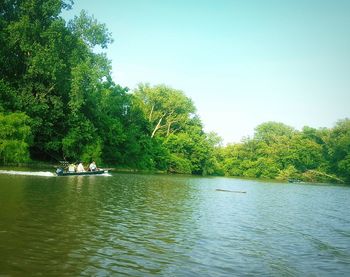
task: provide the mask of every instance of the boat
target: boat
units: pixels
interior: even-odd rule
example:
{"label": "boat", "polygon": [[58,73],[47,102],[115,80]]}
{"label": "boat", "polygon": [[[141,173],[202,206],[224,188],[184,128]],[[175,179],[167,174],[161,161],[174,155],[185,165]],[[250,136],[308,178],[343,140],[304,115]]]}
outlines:
{"label": "boat", "polygon": [[106,173],[108,173],[108,170],[103,170],[101,169],[96,171],[92,171],[76,172],[71,172],[65,171],[59,168],[59,169],[56,170],[56,175],[59,176],[77,176],[94,175],[98,175]]}
{"label": "boat", "polygon": [[98,175],[106,173],[108,173],[108,170],[100,169],[99,169],[92,171],[84,171],[80,172],[74,171],[69,171],[69,163],[66,161],[60,161],[60,165],[56,170],[56,175],[59,176],[79,176]]}

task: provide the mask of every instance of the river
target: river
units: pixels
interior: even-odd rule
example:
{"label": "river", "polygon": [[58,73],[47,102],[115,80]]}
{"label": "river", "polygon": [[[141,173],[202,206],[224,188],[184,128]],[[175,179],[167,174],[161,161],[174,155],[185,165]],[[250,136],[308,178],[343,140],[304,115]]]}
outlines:
{"label": "river", "polygon": [[48,172],[7,172],[2,169],[0,176],[0,276],[26,276],[30,275],[55,276],[240,276],[350,276],[350,187],[320,184],[292,184],[218,177],[198,177],[112,173],[106,176],[85,176],[57,177]]}

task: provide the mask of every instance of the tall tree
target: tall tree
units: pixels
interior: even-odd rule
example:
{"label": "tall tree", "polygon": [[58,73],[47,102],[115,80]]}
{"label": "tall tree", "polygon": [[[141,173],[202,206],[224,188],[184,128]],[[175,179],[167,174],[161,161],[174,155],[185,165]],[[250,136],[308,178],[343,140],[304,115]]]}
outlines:
{"label": "tall tree", "polygon": [[70,35],[66,28],[64,20],[59,17],[61,10],[70,7],[71,2],[57,0],[41,1],[28,0],[16,1],[8,0],[2,6],[2,37],[4,42],[1,54],[1,59],[6,66],[1,67],[0,78],[16,92],[15,104],[7,110],[18,110],[26,112],[32,119],[31,123],[34,137],[33,149],[35,152],[58,151],[60,138],[62,133],[66,101],[65,96],[69,87],[68,79],[70,72],[67,51],[73,49]]}
{"label": "tall tree", "polygon": [[195,108],[191,99],[185,96],[185,95],[182,91],[173,89],[163,85],[152,87],[146,84],[140,84],[134,93],[135,97],[139,100],[139,104],[150,124],[150,134],[152,138],[157,133],[163,136],[168,136],[172,133],[181,130],[186,123],[194,116]]}

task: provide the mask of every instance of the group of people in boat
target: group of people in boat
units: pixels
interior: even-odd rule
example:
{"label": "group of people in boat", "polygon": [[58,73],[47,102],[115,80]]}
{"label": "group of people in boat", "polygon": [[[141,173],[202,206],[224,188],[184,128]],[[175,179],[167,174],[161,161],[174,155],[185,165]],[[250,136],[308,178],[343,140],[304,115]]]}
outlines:
{"label": "group of people in boat", "polygon": [[93,171],[97,171],[99,170],[96,165],[95,161],[92,161],[89,166],[85,169],[82,162],[80,162],[76,164],[73,163],[68,166],[68,172],[80,172]]}

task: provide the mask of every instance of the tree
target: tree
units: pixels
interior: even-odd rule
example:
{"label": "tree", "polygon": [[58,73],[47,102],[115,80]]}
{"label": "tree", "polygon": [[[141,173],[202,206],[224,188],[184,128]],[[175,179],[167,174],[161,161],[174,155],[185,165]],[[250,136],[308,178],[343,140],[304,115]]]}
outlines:
{"label": "tree", "polygon": [[45,152],[58,152],[61,148],[60,143],[64,129],[64,119],[67,112],[66,108],[68,90],[70,85],[69,79],[70,71],[69,53],[74,49],[74,41],[63,20],[59,15],[62,9],[69,9],[72,1],[51,0],[47,1],[24,0],[20,1],[8,0],[1,7],[2,20],[1,31],[3,42],[0,53],[3,66],[0,70],[0,77],[15,94],[12,104],[6,107],[6,111],[23,111],[30,117],[34,143],[32,149],[32,154],[37,154],[41,157],[45,156]]}
{"label": "tree", "polygon": [[139,102],[138,103],[145,116],[148,120],[150,127],[150,134],[152,138],[158,133],[163,136],[168,136],[172,133],[181,130],[188,121],[194,116],[195,110],[192,100],[185,96],[182,91],[176,90],[163,85],[154,86],[153,88],[146,84],[140,84],[134,93]]}
{"label": "tree", "polygon": [[290,138],[293,134],[295,131],[293,128],[282,123],[270,121],[270,122],[263,123],[259,125],[255,128],[255,132],[254,137],[256,140],[263,141],[268,144],[271,144],[277,141],[279,137],[285,137]]}

